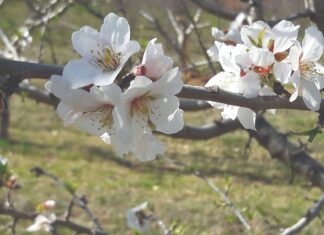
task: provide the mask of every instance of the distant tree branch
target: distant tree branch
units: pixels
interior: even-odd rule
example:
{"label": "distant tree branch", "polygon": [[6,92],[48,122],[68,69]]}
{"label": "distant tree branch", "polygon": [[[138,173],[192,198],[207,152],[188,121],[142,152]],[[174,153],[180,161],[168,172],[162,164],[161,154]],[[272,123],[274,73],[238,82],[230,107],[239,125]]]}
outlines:
{"label": "distant tree branch", "polygon": [[208,62],[208,65],[213,74],[217,73],[216,72],[216,70],[214,68],[210,58],[204,45],[203,44],[201,37],[196,25],[196,21],[194,17],[191,14],[184,1],[185,0],[180,0],[180,1],[185,12],[190,21],[194,31],[198,40],[198,43],[205,57]]}
{"label": "distant tree branch", "polygon": [[[301,147],[290,142],[287,135],[279,132],[268,122],[261,116],[259,116],[256,121],[256,127],[257,131],[248,131],[269,153],[273,159],[278,159],[286,165],[289,166],[294,173],[298,173],[302,176],[310,181],[312,185],[324,189],[324,167],[319,162],[314,159]],[[179,132],[171,135],[171,137],[195,140],[204,140],[212,138],[235,131],[236,130],[243,129],[238,120],[224,120],[201,126],[191,126],[187,125]]]}
{"label": "distant tree branch", "polygon": [[199,7],[208,12],[215,15],[228,20],[234,20],[237,14],[238,14],[237,12],[233,12],[224,8],[224,7],[219,4],[212,2],[209,0],[190,0]]}
{"label": "distant tree branch", "polygon": [[169,135],[170,136],[174,138],[179,138],[195,140],[206,140],[208,139],[217,137],[224,134],[229,133],[242,128],[241,123],[237,120],[222,120],[220,121],[216,121],[212,123],[200,126],[197,126],[185,125],[183,129],[175,134]]}
{"label": "distant tree branch", "polygon": [[322,195],[312,208],[308,209],[307,213],[295,224],[290,227],[285,229],[281,234],[282,235],[292,235],[296,234],[300,232],[313,220],[319,215],[324,205],[324,195]]}
{"label": "distant tree branch", "polygon": [[273,26],[283,20],[294,21],[292,20],[297,20],[297,19],[310,17],[314,15],[314,12],[309,9],[305,9],[307,10],[294,14],[293,14],[287,17],[279,18],[281,19],[269,20],[268,22],[270,26]]}
{"label": "distant tree branch", "polygon": [[100,12],[96,10],[91,7],[91,1],[85,0],[75,0],[76,3],[80,5],[84,8],[92,15],[101,20],[104,19],[105,15]]}
{"label": "distant tree branch", "polygon": [[[247,221],[247,220],[236,206],[230,199],[227,194],[227,193],[224,192],[207,177],[203,172],[194,169],[193,174],[194,175],[201,179],[205,181],[209,187],[213,190],[213,192],[217,193],[231,210],[241,223],[244,227],[247,230],[251,230],[251,227]],[[186,168],[189,166],[182,162],[181,162],[165,157],[164,159],[168,160],[171,164],[178,165],[182,167]]]}
{"label": "distant tree branch", "polygon": [[[76,232],[77,233],[87,234],[92,235],[107,235],[107,233],[92,229],[78,224],[70,221],[68,220],[57,219],[50,225],[55,226],[61,226]],[[0,207],[0,215],[10,216],[14,219],[23,220],[33,220],[37,217],[38,213],[29,213],[16,210],[17,209],[8,208],[1,206]]]}

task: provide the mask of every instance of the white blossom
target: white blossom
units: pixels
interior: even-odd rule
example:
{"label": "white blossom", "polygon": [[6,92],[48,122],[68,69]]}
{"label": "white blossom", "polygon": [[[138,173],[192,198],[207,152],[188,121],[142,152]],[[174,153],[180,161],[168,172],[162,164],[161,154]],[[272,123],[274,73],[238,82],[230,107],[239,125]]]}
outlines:
{"label": "white blossom", "polygon": [[144,53],[141,65],[138,67],[139,71],[135,71],[134,75],[139,76],[145,76],[151,79],[152,80],[156,80],[160,78],[163,74],[171,69],[172,69],[173,64],[173,60],[169,57],[165,55],[164,56],[164,51],[161,43],[157,44],[156,43],[156,38],[151,40],[148,44]]}
{"label": "white blossom", "polygon": [[63,76],[58,76],[54,75],[45,85],[46,88],[61,100],[57,108],[57,113],[64,121],[65,125],[70,125],[72,124],[81,130],[93,135],[100,136],[102,140],[108,143],[112,142],[114,148],[122,147],[120,141],[119,137],[122,136],[121,126],[123,125],[120,118],[116,107],[119,101],[122,92],[119,86],[114,83],[106,86],[102,86],[98,87],[94,86],[88,89],[89,91],[81,89],[70,89],[68,80]]}
{"label": "white blossom", "polygon": [[138,43],[130,40],[130,30],[129,25],[126,19],[122,17],[119,17],[113,13],[111,13],[106,16],[99,32],[88,26],[84,26],[79,31],[72,33],[72,43],[76,52],[82,56],[82,58],[78,60],[71,60],[65,67],[65,76],[68,78],[72,88],[80,88],[91,84],[98,85],[108,85],[114,82],[115,79],[129,58],[135,53],[139,51],[140,47]]}
{"label": "white blossom", "polygon": [[[164,149],[160,143],[154,138],[151,135],[152,130],[154,130],[167,134],[175,133],[181,130],[184,126],[182,115],[183,111],[179,109],[179,100],[175,95],[182,89],[183,83],[181,79],[181,74],[178,70],[178,68],[175,68],[163,74],[161,78],[154,82],[145,76],[138,76],[131,82],[129,87],[122,95],[119,109],[121,118],[125,124],[127,130],[131,141],[128,145],[133,147],[129,149],[125,149],[121,154],[126,154],[132,150],[137,158],[144,161],[154,159],[157,154],[162,154]],[[150,143],[158,147],[155,149],[151,149],[139,148],[138,146],[144,143]],[[147,152],[153,155],[148,156]]]}
{"label": "white blossom", "polygon": [[54,222],[55,222],[56,218],[55,214],[51,214],[47,217],[43,215],[38,215],[35,219],[34,224],[33,224],[26,229],[28,233],[29,232],[36,232],[40,231],[51,232],[52,230],[53,229],[51,224]]}
{"label": "white blossom", "polygon": [[291,95],[290,101],[294,101],[298,95],[298,91],[301,90],[303,99],[307,107],[313,111],[317,111],[320,107],[321,99],[321,95],[319,89],[322,89],[324,86],[324,67],[317,62],[321,57],[323,53],[323,34],[319,30],[314,27],[308,27],[305,32],[305,36],[303,40],[302,45],[296,40],[294,46],[290,49],[289,58],[292,64],[294,72],[291,78],[291,81],[295,88],[295,92]]}
{"label": "white blossom", "polygon": [[137,232],[144,233],[148,231],[149,229],[149,227],[150,217],[146,215],[144,211],[147,207],[148,206],[148,202],[145,202],[135,207],[128,210],[126,214],[127,219],[127,223],[130,228],[136,230]]}

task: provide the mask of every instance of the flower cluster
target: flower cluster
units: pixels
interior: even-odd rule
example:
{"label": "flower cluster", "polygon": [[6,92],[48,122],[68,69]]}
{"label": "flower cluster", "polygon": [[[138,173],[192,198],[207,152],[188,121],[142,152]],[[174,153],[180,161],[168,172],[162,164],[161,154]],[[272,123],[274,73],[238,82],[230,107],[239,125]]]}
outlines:
{"label": "flower cluster", "polygon": [[26,231],[29,232],[35,232],[42,231],[49,232],[53,231],[53,229],[52,225],[56,220],[56,216],[54,213],[50,213],[49,210],[53,209],[55,207],[56,203],[56,201],[52,200],[48,200],[38,205],[37,208],[38,213],[43,213],[37,215],[34,220],[34,224],[33,224],[26,228]]}
{"label": "flower cluster", "polygon": [[64,121],[65,125],[72,124],[78,128],[93,135],[99,136],[107,143],[111,143],[119,156],[124,156],[131,152],[139,159],[143,161],[151,160],[164,153],[165,147],[151,132],[156,131],[168,134],[177,132],[183,128],[182,110],[179,109],[179,100],[175,95],[182,89],[183,83],[178,68],[173,68],[173,60],[165,55],[161,44],[156,43],[156,39],[151,40],[147,46],[141,64],[136,66],[129,74],[125,74],[123,69],[131,56],[141,50],[138,42],[130,40],[130,28],[126,19],[111,13],[106,16],[99,32],[90,27],[85,26],[72,34],[72,43],[75,50],[83,58],[70,61],[64,68],[62,76],[53,75],[45,85],[48,90],[61,100],[57,108],[57,113]]}
{"label": "flower cluster", "polygon": [[[258,21],[249,26],[243,26],[240,32],[236,30],[232,30],[226,34],[215,28],[211,31],[216,40],[214,46],[207,51],[215,60],[219,61],[224,71],[219,73],[210,79],[206,85],[207,87],[214,86],[218,86],[222,89],[239,94],[247,98],[252,98],[264,95],[275,95],[273,89],[274,83],[280,83],[283,85],[292,84],[296,91],[290,97],[291,102],[295,100],[301,92],[305,105],[312,111],[316,111],[320,108],[321,98],[320,91],[324,86],[324,67],[317,62],[321,57],[323,53],[323,35],[318,29],[313,26],[306,29],[304,38],[301,44],[297,39],[299,26],[296,26],[291,22],[284,20],[272,27],[261,21]],[[250,129],[255,129],[255,120],[256,114],[250,109],[236,106],[210,102],[210,104],[216,108],[223,109],[222,116],[225,118],[238,119],[245,128]]]}

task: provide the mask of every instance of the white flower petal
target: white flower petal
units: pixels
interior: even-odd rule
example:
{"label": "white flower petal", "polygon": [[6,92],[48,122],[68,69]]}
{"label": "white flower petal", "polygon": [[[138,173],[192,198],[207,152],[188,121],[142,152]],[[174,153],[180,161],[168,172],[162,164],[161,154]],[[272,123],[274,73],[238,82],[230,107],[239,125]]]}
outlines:
{"label": "white flower petal", "polygon": [[269,52],[267,49],[257,48],[253,46],[254,47],[251,47],[249,51],[249,55],[254,65],[256,65],[262,67],[267,67],[271,65],[275,62],[275,58],[272,52]]}
{"label": "white flower petal", "polygon": [[129,58],[140,50],[140,46],[138,42],[136,41],[129,41],[127,42],[121,46],[119,51],[121,54],[121,63],[122,65],[126,63]]}
{"label": "white flower petal", "polygon": [[122,69],[123,68],[122,65],[120,65],[114,70],[107,72],[102,73],[98,73],[93,79],[92,77],[93,84],[97,86],[103,86],[112,84],[116,78],[119,73]]}
{"label": "white flower petal", "polygon": [[235,120],[238,114],[239,107],[238,106],[230,105],[225,104],[224,107],[224,109],[222,113],[221,114],[224,120],[225,119],[230,119]]}
{"label": "white flower petal", "polygon": [[231,73],[225,72],[219,72],[214,76],[206,83],[205,87],[208,87],[217,86],[223,90],[235,93],[238,93],[239,91],[238,85],[238,81],[240,78],[236,75]]}
{"label": "white flower petal", "polygon": [[256,113],[251,110],[251,109],[240,107],[237,114],[238,119],[242,125],[245,129],[249,129],[256,130],[255,127]]}
{"label": "white flower petal", "polygon": [[120,17],[113,13],[109,13],[104,19],[104,23],[101,27],[100,34],[101,39],[112,46],[114,50],[115,49],[118,48],[130,39],[130,29],[129,25],[127,21],[124,17]]}
{"label": "white flower petal", "polygon": [[76,119],[82,115],[82,113],[78,111],[73,110],[72,108],[62,102],[61,101],[57,107],[56,111],[59,117],[63,120],[64,124],[64,126],[67,126],[73,124]]}
{"label": "white flower petal", "polygon": [[220,41],[222,41],[224,39],[225,35],[223,31],[215,27],[212,27],[212,36],[213,36],[215,40]]}
{"label": "white flower petal", "polygon": [[207,50],[208,55],[214,60],[217,61],[219,61],[219,50],[218,48],[215,44]]}
{"label": "white flower petal", "polygon": [[169,57],[164,55],[164,50],[163,52],[162,44],[157,44],[155,43],[156,39],[152,39],[149,43],[144,53],[142,63],[145,67],[145,76],[146,76],[154,80],[155,80],[161,77],[164,73],[172,68],[173,64],[173,60]]}
{"label": "white flower petal", "polygon": [[298,93],[300,84],[300,71],[298,70],[294,72],[291,77],[291,81],[294,87],[295,87],[295,91],[291,96],[289,100],[291,101],[289,102],[293,102],[298,97]]}
{"label": "white flower petal", "polygon": [[94,79],[97,75],[102,73],[102,71],[98,68],[92,65],[87,61],[83,59],[78,59],[80,60],[73,60],[69,62],[68,63],[64,68],[63,73],[63,77],[67,79],[71,85],[72,88],[74,89],[86,86],[92,84],[93,84]]}
{"label": "white flower petal", "polygon": [[302,61],[307,62],[311,62],[316,61],[320,59],[323,53],[323,47],[324,41],[322,32],[317,29],[316,27],[312,26],[305,30],[305,34],[304,39],[302,45],[303,53],[302,57]]}
{"label": "white flower petal", "polygon": [[302,54],[302,49],[300,44],[298,41],[294,43],[296,44],[290,48],[288,57],[292,65],[292,67],[294,71],[299,70],[300,62],[300,58]]}
{"label": "white flower petal", "polygon": [[74,50],[88,61],[91,57],[92,59],[93,53],[97,52],[99,48],[98,46],[99,40],[99,33],[94,29],[88,26],[83,26],[80,30],[73,33],[72,36],[72,42]]}
{"label": "white flower petal", "polygon": [[303,79],[301,79],[300,82],[300,86],[302,93],[303,99],[305,103],[305,104],[310,110],[315,111],[319,110],[321,102],[321,95],[317,87],[314,82]]}
{"label": "white flower petal", "polygon": [[177,97],[173,96],[167,96],[169,97],[164,96],[166,97],[161,97],[150,102],[151,114],[150,112],[149,117],[152,122],[156,127],[157,128],[160,126],[168,125],[168,124],[173,117],[174,112],[179,108],[179,101]]}
{"label": "white flower petal", "polygon": [[286,84],[290,82],[290,80],[292,69],[292,65],[287,63],[277,62],[275,62],[273,68],[273,73],[277,81],[278,81],[283,84]]}
{"label": "white flower petal", "polygon": [[244,94],[243,95],[244,97],[249,98],[253,98],[257,97],[261,88],[261,85],[259,77],[256,73],[252,72],[248,72],[244,77],[240,77],[238,80],[237,84],[238,88],[238,93]]}
{"label": "white flower petal", "polygon": [[136,231],[144,233],[145,232],[148,230],[148,225],[149,219],[143,218],[139,218],[138,216],[138,212],[145,210],[148,204],[149,203],[145,202],[134,208],[129,209],[126,214],[127,219],[127,223],[129,227],[136,230]]}
{"label": "white flower petal", "polygon": [[97,108],[100,104],[93,99],[90,94],[90,93],[84,90],[80,89],[69,89],[67,84],[68,84],[65,78],[60,76],[52,76],[49,82],[45,85],[47,89],[51,91],[54,95],[61,99],[62,102],[74,109],[75,112],[79,111],[83,112],[87,111],[91,111]]}
{"label": "white flower petal", "polygon": [[178,93],[182,90],[183,86],[183,82],[181,78],[182,74],[177,67],[164,73],[163,76],[152,84],[152,89],[149,93],[153,95],[155,94],[174,95]]}
{"label": "white flower petal", "polygon": [[300,26],[295,26],[292,22],[284,20],[283,20],[278,23],[272,28],[272,33],[273,33],[275,37],[274,38],[275,42],[274,44],[274,48],[273,52],[275,53],[279,52],[283,52],[290,48],[293,44],[293,41],[297,39],[298,31]]}
{"label": "white flower petal", "polygon": [[276,95],[271,88],[265,85],[265,86],[260,89],[259,94],[261,96],[274,96]]}
{"label": "white flower petal", "polygon": [[317,76],[316,77],[316,81],[319,89],[323,89],[324,87],[324,66],[321,65],[315,62],[315,68],[314,68],[317,73],[321,75]]}
{"label": "white flower petal", "polygon": [[52,75],[48,81],[44,84],[45,89],[50,92],[54,94],[57,97],[61,99],[66,96],[70,89],[70,85],[67,79],[66,79],[62,76],[56,75]]}
{"label": "white flower petal", "polygon": [[[246,46],[250,47],[253,46],[250,39],[251,37],[254,41],[258,41],[258,37],[260,32],[263,30],[264,30],[268,33],[270,29],[270,28],[265,22],[261,21],[257,21],[252,24],[253,25],[247,26],[247,25],[242,27],[241,32],[241,36],[242,40]],[[263,42],[262,44],[264,44]]]}
{"label": "white flower petal", "polygon": [[120,100],[120,97],[122,93],[122,91],[120,87],[114,83],[112,83],[112,84],[104,86],[99,87],[93,86],[90,90],[90,95],[99,103],[116,105]]}
{"label": "white flower petal", "polygon": [[179,109],[175,111],[175,113],[169,116],[169,121],[167,124],[163,125],[159,125],[156,130],[163,133],[167,134],[171,134],[176,133],[183,129],[184,125],[183,114],[183,110]]}
{"label": "white flower petal", "polygon": [[99,136],[99,137],[103,135],[107,130],[104,128],[103,128],[99,118],[98,118],[97,114],[88,112],[90,113],[85,113],[75,120],[73,125],[80,130],[86,132],[91,135]]}
{"label": "white flower petal", "polygon": [[158,155],[163,155],[165,151],[165,145],[157,139],[151,134],[144,134],[140,140],[137,144],[137,147],[133,150],[136,157],[137,158],[141,161],[147,161],[154,160],[157,156]]}

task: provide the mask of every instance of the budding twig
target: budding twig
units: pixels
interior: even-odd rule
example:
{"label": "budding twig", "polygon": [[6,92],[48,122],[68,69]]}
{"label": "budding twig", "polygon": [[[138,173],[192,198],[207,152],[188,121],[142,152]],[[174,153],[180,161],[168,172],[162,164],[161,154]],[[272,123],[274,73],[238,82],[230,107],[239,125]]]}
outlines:
{"label": "budding twig", "polygon": [[[103,231],[103,229],[99,221],[94,215],[87,205],[87,201],[85,197],[85,196],[80,197],[75,194],[75,192],[72,192],[70,188],[67,186],[68,185],[54,175],[46,171],[40,167],[34,167],[31,171],[35,173],[37,177],[41,176],[45,176],[48,177],[72,194],[73,198],[72,197],[73,203],[75,202],[78,206],[84,210],[88,217],[93,223],[96,227],[98,231]],[[69,212],[67,213],[71,213],[72,206],[71,204],[71,208],[68,209]],[[69,218],[70,215],[69,214],[67,218]]]}
{"label": "budding twig", "polygon": [[319,214],[324,205],[324,195],[322,195],[318,201],[317,201],[313,207],[309,209],[303,217],[296,223],[290,227],[285,229],[281,234],[282,235],[291,235],[296,234],[303,230],[308,224],[318,216],[319,216]]}

